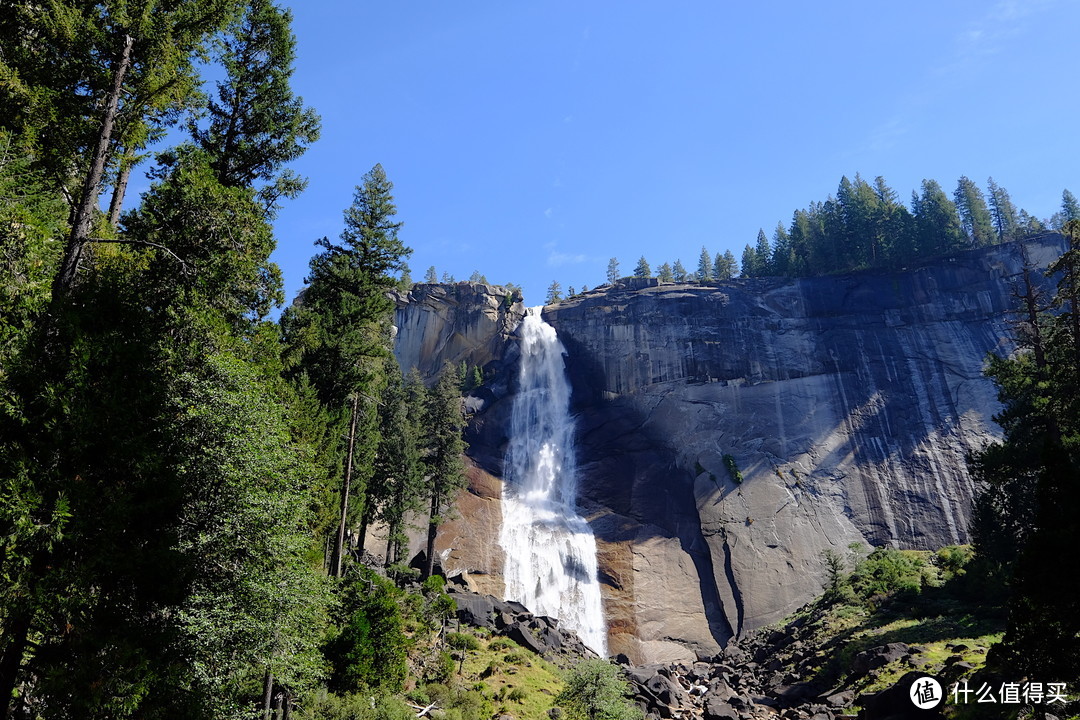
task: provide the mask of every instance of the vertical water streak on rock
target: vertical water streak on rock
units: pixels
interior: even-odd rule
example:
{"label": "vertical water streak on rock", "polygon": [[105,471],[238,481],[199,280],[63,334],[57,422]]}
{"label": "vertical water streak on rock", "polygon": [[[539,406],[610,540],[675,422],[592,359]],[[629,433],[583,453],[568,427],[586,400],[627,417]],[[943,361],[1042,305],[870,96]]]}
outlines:
{"label": "vertical water streak on rock", "polygon": [[503,521],[499,539],[507,557],[504,571],[507,599],[519,601],[534,613],[558,618],[562,627],[576,631],[583,641],[598,653],[606,656],[607,632],[603,616],[597,572],[596,543],[589,525],[576,511],[577,482],[574,449],[574,425],[569,413],[570,387],[564,364],[565,350],[553,327],[542,321],[539,308],[530,308],[520,327],[521,355],[519,391],[514,400],[502,509]]}

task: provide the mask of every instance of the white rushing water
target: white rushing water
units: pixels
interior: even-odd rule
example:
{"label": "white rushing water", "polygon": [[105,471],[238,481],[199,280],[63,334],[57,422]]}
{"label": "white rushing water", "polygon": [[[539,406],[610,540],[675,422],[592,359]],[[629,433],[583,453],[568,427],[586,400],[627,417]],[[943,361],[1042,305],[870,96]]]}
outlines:
{"label": "white rushing water", "polygon": [[520,389],[514,399],[509,447],[506,459],[500,539],[506,558],[504,571],[507,599],[521,602],[535,614],[558,618],[562,627],[574,630],[589,647],[605,657],[607,644],[597,572],[596,545],[591,529],[576,509],[576,470],[573,444],[574,426],[569,413],[570,388],[564,365],[565,350],[553,327],[542,321],[539,308],[530,308],[520,327],[521,343]]}

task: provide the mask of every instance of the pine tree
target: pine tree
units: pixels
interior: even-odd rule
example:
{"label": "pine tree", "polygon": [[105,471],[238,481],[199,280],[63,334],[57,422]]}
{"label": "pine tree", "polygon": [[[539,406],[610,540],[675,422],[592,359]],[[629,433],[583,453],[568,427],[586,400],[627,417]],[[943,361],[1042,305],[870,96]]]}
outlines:
{"label": "pine tree", "polygon": [[772,252],[770,243],[763,230],[759,229],[756,245],[754,251],[755,261],[754,259],[755,271],[758,276],[763,276],[771,274],[771,260]]}
{"label": "pine tree", "polygon": [[607,267],[607,283],[612,286],[619,278],[619,264],[617,258],[611,257]]}
{"label": "pine tree", "polygon": [[648,262],[644,256],[641,256],[635,268],[634,277],[639,278],[647,278],[652,276],[652,272]]}
{"label": "pine tree", "polygon": [[714,276],[717,280],[729,280],[737,273],[736,259],[730,250],[726,250],[722,255],[717,253],[714,262],[714,268],[713,272]]}
{"label": "pine tree", "polygon": [[438,278],[435,266],[431,265],[428,269],[425,274],[424,283],[429,284],[438,284]]}
{"label": "pine tree", "polygon": [[704,283],[712,279],[712,262],[708,252],[704,246],[702,246],[696,276],[698,283]]}
{"label": "pine tree", "polygon": [[769,263],[771,270],[774,275],[784,276],[788,274],[788,269],[792,263],[790,239],[782,223],[778,223],[773,235],[771,246],[772,248],[772,255]]}
{"label": "pine tree", "polygon": [[1007,242],[1016,238],[1018,226],[1017,213],[1008,193],[1004,188],[997,185],[992,177],[988,179],[989,205],[992,220],[996,233],[998,242]]}
{"label": "pine tree", "polygon": [[969,247],[983,247],[993,244],[994,236],[993,222],[982,192],[967,176],[961,176],[953,198],[961,220],[961,228],[967,237]]}
{"label": "pine tree", "polygon": [[958,212],[955,205],[947,196],[935,180],[922,180],[922,195],[913,195],[912,206],[918,241],[918,254],[928,255],[952,252],[961,247],[963,235]]}
{"label": "pine tree", "polygon": [[1062,196],[1062,206],[1061,210],[1064,222],[1063,224],[1073,220],[1080,220],[1080,203],[1068,189],[1064,189]]}
{"label": "pine tree", "polygon": [[391,360],[393,367],[387,371],[388,380],[382,394],[378,412],[381,431],[366,505],[373,509],[373,516],[387,527],[387,543],[384,563],[388,567],[401,562],[401,553],[408,540],[406,533],[406,519],[411,513],[423,510],[424,489],[420,453],[425,389],[417,372],[412,372],[407,381],[403,381],[395,362]]}
{"label": "pine tree", "polygon": [[741,261],[741,277],[758,277],[758,258],[754,249],[748,243],[744,248]]}
{"label": "pine tree", "polygon": [[[1060,552],[1080,542],[1080,530],[1074,509],[1080,504],[1078,437],[1080,412],[1080,264],[1080,221],[1072,221],[1064,227],[1071,248],[1049,268],[1059,278],[1054,315],[1040,315],[1033,306],[1026,314],[1032,327],[1019,337],[1028,345],[1009,358],[992,358],[988,372],[997,385],[1004,410],[995,417],[1005,431],[1003,441],[991,444],[974,455],[969,466],[982,488],[976,503],[973,532],[980,559],[986,560],[995,581],[1011,590],[1008,624],[1003,640],[988,654],[988,664],[1010,675],[1074,678],[1080,674],[1080,578],[1076,573],[1061,573]],[[1011,579],[996,572],[995,563],[1011,573]],[[1028,283],[1026,299],[1034,298]]]}
{"label": "pine tree", "polygon": [[341,408],[344,465],[338,528],[331,565],[332,574],[341,575],[345,535],[350,516],[349,497],[371,467],[359,461],[373,453],[378,434],[360,432],[373,416],[368,400],[382,381],[383,362],[389,354],[389,331],[392,303],[385,294],[397,284],[393,273],[400,272],[410,251],[396,236],[402,224],[395,220],[396,208],[393,201],[392,186],[380,164],[375,166],[356,188],[352,205],[345,212],[345,227],[337,244],[324,238],[315,243],[324,250],[312,259],[302,304],[292,306],[283,316],[283,328],[292,350],[294,373],[302,372],[310,377],[326,407]]}
{"label": "pine tree", "polygon": [[457,493],[466,485],[462,458],[466,445],[462,438],[462,432],[465,422],[456,374],[448,367],[443,370],[437,383],[428,394],[425,419],[428,441],[422,458],[427,479],[427,494],[430,507],[426,551],[426,563],[422,575],[426,579],[434,573],[435,542],[439,526],[450,512]]}
{"label": "pine tree", "polygon": [[674,276],[672,268],[670,264],[665,262],[659,267],[657,277],[660,282],[674,282]]}
{"label": "pine tree", "polygon": [[689,281],[689,274],[679,259],[677,259],[672,268],[673,281],[676,283],[684,283]]}
{"label": "pine tree", "polygon": [[[64,57],[68,48],[50,47],[37,60],[58,64],[55,72],[49,72],[50,81],[58,80],[62,86],[49,88],[54,93],[70,92],[86,101],[79,112],[93,130],[84,137],[92,140],[66,143],[68,147],[81,153],[78,172],[81,186],[73,211],[71,228],[52,290],[59,300],[69,293],[87,251],[98,210],[98,199],[108,168],[116,158],[123,126],[154,122],[153,118],[166,118],[188,104],[196,91],[195,59],[211,36],[221,29],[239,8],[239,0],[197,0],[166,6],[146,0],[115,7],[107,6],[75,9],[55,2],[34,15],[45,26],[60,27],[77,34],[81,75],[65,71],[71,60]],[[66,45],[65,32],[60,32],[61,43]],[[75,128],[82,133],[87,126]]]}
{"label": "pine tree", "polygon": [[320,123],[317,114],[292,93],[289,82],[293,69],[296,40],[291,31],[291,13],[278,7],[270,0],[250,0],[243,17],[231,27],[222,44],[221,61],[227,73],[227,79],[217,84],[217,97],[208,103],[209,123],[204,129],[192,123],[192,133],[196,143],[212,157],[212,165],[220,181],[226,186],[254,186],[257,181],[261,183],[260,200],[271,211],[280,197],[293,198],[307,183],[291,171],[278,172],[281,166],[299,157],[319,137]]}
{"label": "pine tree", "polygon": [[558,303],[563,299],[561,285],[556,279],[548,286],[545,304],[550,305]]}
{"label": "pine tree", "polygon": [[895,267],[912,253],[914,246],[914,221],[909,211],[899,202],[897,194],[886,183],[883,177],[875,177],[874,191],[877,201],[876,207],[877,211],[873,231],[875,235],[873,261],[874,265]]}

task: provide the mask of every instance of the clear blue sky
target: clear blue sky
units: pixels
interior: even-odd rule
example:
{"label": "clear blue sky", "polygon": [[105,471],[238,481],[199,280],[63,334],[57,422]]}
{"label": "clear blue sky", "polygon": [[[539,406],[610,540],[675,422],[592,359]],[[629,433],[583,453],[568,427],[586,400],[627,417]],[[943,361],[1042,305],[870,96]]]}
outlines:
{"label": "clear blue sky", "polygon": [[778,220],[789,224],[793,210],[835,193],[841,175],[883,176],[905,201],[924,178],[937,179],[950,194],[963,174],[985,189],[988,175],[1010,192],[1016,205],[1041,218],[1056,212],[1064,187],[1080,194],[1077,171],[1080,110],[1078,87],[1080,2],[1060,1],[767,2],[489,1],[332,2],[292,2],[299,51],[293,88],[322,115],[322,137],[294,167],[311,180],[304,196],[287,204],[277,223],[278,252],[290,300],[301,287],[316,237],[339,235],[355,184],[377,162],[392,180],[413,276],[419,281],[430,264],[463,280],[477,269],[491,281],[522,284],[528,304],[540,304],[551,281],[578,288],[603,283],[608,259],[615,255],[627,275],[643,253],[653,266],[679,258],[692,270],[703,245],[713,254],[730,248],[738,257],[762,226],[770,236]]}

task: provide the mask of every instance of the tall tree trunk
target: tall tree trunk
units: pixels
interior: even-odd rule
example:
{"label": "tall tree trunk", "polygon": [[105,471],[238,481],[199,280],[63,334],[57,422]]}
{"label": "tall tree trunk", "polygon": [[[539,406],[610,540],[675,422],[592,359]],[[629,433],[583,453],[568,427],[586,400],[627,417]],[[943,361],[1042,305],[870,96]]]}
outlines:
{"label": "tall tree trunk", "polygon": [[83,183],[81,201],[75,216],[72,229],[59,270],[53,282],[53,297],[65,296],[73,284],[89,236],[101,182],[103,176],[117,114],[124,78],[131,64],[133,37],[128,33],[124,38],[124,46],[115,67],[112,88],[107,96],[96,148]]}
{"label": "tall tree trunk", "polygon": [[431,504],[424,570],[422,580],[431,577],[434,571],[434,560],[435,544],[438,527],[437,520],[440,509],[437,496],[433,496]]}
{"label": "tall tree trunk", "polygon": [[272,697],[273,683],[273,675],[268,667],[264,679],[264,689],[263,716],[264,720],[268,720],[270,714]]}
{"label": "tall tree trunk", "polygon": [[341,506],[339,526],[335,548],[332,573],[334,577],[341,577],[345,532],[347,523],[348,505],[348,499],[350,491],[356,428],[359,405],[359,394],[354,394],[351,411],[346,461],[344,471],[344,478],[341,499]]}
{"label": "tall tree trunk", "polygon": [[366,506],[361,517],[361,524],[358,536],[357,554],[362,557],[365,550],[366,542],[366,536],[370,523],[370,512]]}
{"label": "tall tree trunk", "polygon": [[130,148],[125,148],[122,157],[119,172],[114,187],[109,210],[109,222],[114,228],[118,226],[119,219],[129,179],[130,173],[135,162],[135,152]]}
{"label": "tall tree trunk", "polygon": [[1035,357],[1037,371],[1042,375],[1046,368],[1046,362],[1039,314],[1041,309],[1038,302],[1039,293],[1031,281],[1029,268],[1025,265],[1023,269],[1023,280],[1025,287],[1025,294],[1020,298],[1024,301],[1032,336],[1031,340]]}

